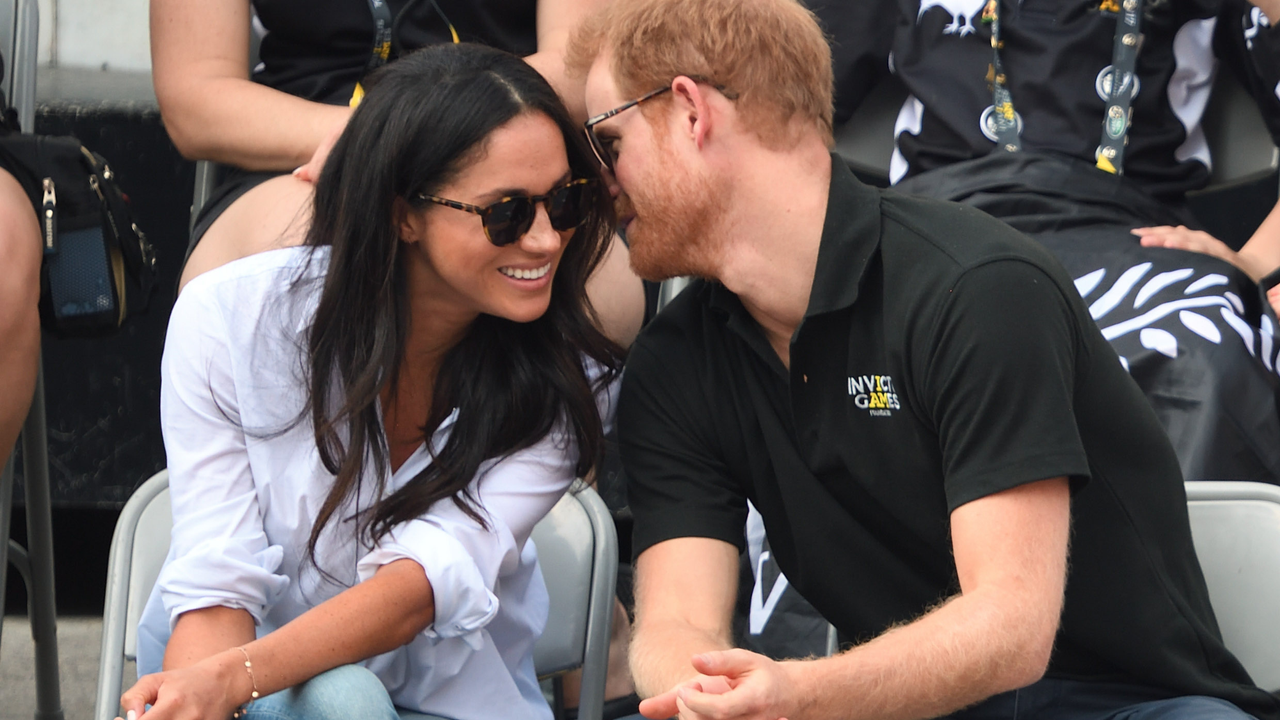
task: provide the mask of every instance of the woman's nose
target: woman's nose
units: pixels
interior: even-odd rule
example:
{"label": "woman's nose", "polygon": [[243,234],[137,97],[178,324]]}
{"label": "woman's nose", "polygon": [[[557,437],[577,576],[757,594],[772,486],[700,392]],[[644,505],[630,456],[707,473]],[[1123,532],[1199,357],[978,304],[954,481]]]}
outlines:
{"label": "woman's nose", "polygon": [[562,238],[559,232],[552,227],[546,208],[541,202],[536,205],[535,219],[529,229],[520,239],[520,247],[530,253],[551,253],[560,249],[562,242]]}

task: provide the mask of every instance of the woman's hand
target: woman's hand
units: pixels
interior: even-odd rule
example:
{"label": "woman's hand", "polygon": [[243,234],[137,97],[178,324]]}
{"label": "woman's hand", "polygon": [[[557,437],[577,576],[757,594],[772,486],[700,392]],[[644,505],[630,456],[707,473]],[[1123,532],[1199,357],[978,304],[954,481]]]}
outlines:
{"label": "woman's hand", "polygon": [[243,660],[235,648],[210,657],[189,667],[144,676],[131,688],[122,695],[121,704],[129,720],[144,717],[154,720],[227,720],[231,715],[253,691],[253,682],[244,667]]}
{"label": "woman's hand", "polygon": [[1139,237],[1143,247],[1162,247],[1206,254],[1226,261],[1236,266],[1247,274],[1256,282],[1267,273],[1266,269],[1256,267],[1249,256],[1236,252],[1220,240],[1205,232],[1189,229],[1185,225],[1136,228],[1130,232]]}

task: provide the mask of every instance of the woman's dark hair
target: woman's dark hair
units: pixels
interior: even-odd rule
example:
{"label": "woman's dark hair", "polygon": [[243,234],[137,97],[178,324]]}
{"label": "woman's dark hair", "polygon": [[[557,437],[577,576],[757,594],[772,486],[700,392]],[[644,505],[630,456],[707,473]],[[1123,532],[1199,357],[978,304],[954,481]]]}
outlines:
{"label": "woman's dark hair", "polygon": [[[487,525],[468,489],[484,461],[505,456],[536,443],[560,423],[580,452],[576,470],[581,477],[599,462],[604,444],[594,391],[617,375],[624,351],[598,331],[584,283],[602,258],[613,229],[612,206],[592,152],[550,85],[521,58],[479,44],[438,45],[410,53],[365,79],[366,94],[331,152],[316,187],[308,246],[329,246],[329,263],[307,341],[308,407],[321,460],[336,479],[312,527],[308,551],[313,561],[320,532],[349,498],[363,498],[362,483],[375,482],[375,505],[358,513],[359,529],[374,543],[398,524],[418,517],[447,497],[478,522]],[[435,194],[483,150],[486,137],[509,120],[530,112],[549,117],[561,129],[574,178],[597,178],[581,224],[565,247],[555,275],[548,311],[533,322],[519,323],[482,313],[444,358],[435,379],[429,413],[421,426],[427,439],[457,409],[448,439],[427,468],[384,499],[384,485],[391,462],[377,402],[384,385],[397,383],[409,325],[406,276],[393,204],[398,197],[417,210],[427,205],[418,194]],[[596,361],[606,370],[594,386],[586,374],[584,357]]]}

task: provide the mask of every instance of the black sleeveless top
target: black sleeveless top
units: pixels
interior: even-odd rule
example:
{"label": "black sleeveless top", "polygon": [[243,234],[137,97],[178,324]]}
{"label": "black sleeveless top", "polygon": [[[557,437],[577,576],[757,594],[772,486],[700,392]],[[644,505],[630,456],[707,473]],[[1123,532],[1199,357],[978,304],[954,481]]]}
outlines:
{"label": "black sleeveless top", "polygon": [[[261,41],[260,62],[251,75],[254,81],[305,99],[332,104],[347,104],[357,83],[368,70],[373,50],[375,26],[368,0],[253,0],[253,7],[266,34]],[[391,58],[431,44],[453,41],[445,17],[456,29],[461,41],[481,43],[524,56],[536,51],[536,0],[414,0],[385,0],[394,20]]]}

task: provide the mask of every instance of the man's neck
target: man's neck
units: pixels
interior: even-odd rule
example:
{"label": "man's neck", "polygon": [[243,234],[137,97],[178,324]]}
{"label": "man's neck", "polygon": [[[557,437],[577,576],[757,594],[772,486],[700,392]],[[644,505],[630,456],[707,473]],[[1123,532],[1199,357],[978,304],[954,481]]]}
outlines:
{"label": "man's neck", "polygon": [[763,151],[740,166],[745,168],[735,181],[735,198],[722,255],[714,276],[735,293],[762,328],[783,363],[789,367],[789,343],[808,306],[828,201],[831,166],[830,153],[816,140],[784,152]]}

